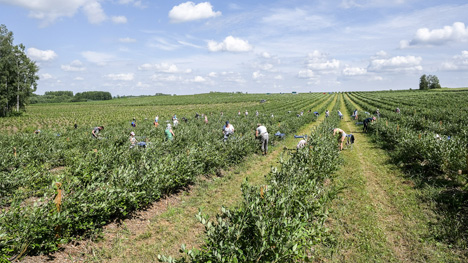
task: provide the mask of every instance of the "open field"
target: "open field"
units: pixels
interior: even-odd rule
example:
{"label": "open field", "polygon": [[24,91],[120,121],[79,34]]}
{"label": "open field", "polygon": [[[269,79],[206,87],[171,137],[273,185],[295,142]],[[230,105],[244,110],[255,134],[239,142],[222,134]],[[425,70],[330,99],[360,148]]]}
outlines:
{"label": "open field", "polygon": [[[52,260],[59,262],[79,260],[106,262],[141,262],[163,260],[170,262],[179,257],[195,262],[235,261],[290,262],[309,260],[325,262],[464,262],[467,257],[466,183],[468,130],[468,92],[464,90],[442,91],[361,92],[341,94],[222,94],[216,93],[188,96],[168,96],[116,99],[111,101],[70,104],[31,105],[24,116],[0,119],[1,140],[0,247],[4,259],[20,255],[25,262]],[[263,124],[269,129],[271,149],[266,157],[260,155],[259,144],[254,135],[257,122]],[[338,127],[354,135],[357,143],[339,153],[331,130]],[[164,128],[174,114],[179,118],[173,141],[165,141]],[[224,143],[221,128],[228,119],[235,128],[235,134]],[[133,130],[138,140],[147,142],[148,148],[130,148],[129,134]],[[292,138],[297,134],[308,134],[308,146],[299,151],[293,150],[299,139]],[[370,123],[368,133],[361,133],[363,119],[376,115],[377,108],[380,114],[375,122]],[[92,138],[91,130],[98,125],[104,125],[100,140]],[[176,250],[183,242],[188,246],[183,254]],[[336,116],[337,109],[345,114],[343,121]],[[356,109],[360,112],[357,119],[349,116]],[[155,115],[159,116],[159,128],[153,125]],[[284,139],[275,135],[276,131],[285,134]],[[325,109],[330,110],[330,117],[325,119]],[[135,117],[136,127],[129,125]],[[207,124],[201,115],[207,115]]]}

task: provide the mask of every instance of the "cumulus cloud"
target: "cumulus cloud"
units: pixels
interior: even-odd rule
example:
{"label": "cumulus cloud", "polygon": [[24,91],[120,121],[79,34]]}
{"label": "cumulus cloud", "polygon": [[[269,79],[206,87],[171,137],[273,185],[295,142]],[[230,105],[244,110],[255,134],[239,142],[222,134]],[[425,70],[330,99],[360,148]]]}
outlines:
{"label": "cumulus cloud", "polygon": [[103,66],[115,58],[114,56],[110,54],[97,52],[89,51],[85,51],[81,53],[84,58],[90,62],[94,63],[98,65]]}
{"label": "cumulus cloud", "polygon": [[468,27],[466,27],[464,23],[460,22],[456,22],[451,26],[445,26],[440,29],[435,29],[431,30],[427,28],[421,28],[416,31],[415,35],[411,41],[404,40],[400,41],[400,48],[404,48],[412,46],[423,45],[441,45],[445,44],[449,42],[462,42],[468,40]]}
{"label": "cumulus cloud", "polygon": [[89,22],[93,24],[98,24],[102,22],[107,19],[107,18],[99,2],[95,1],[88,1],[82,8],[87,17]]}
{"label": "cumulus cloud", "polygon": [[45,80],[49,79],[53,79],[53,76],[52,75],[48,73],[43,73],[45,74],[41,74],[40,79]]}
{"label": "cumulus cloud", "polygon": [[53,50],[41,50],[34,48],[28,48],[27,51],[27,55],[32,59],[38,61],[49,61],[54,59],[58,56],[57,55]]}
{"label": "cumulus cloud", "polygon": [[370,63],[367,69],[368,72],[404,72],[421,71],[422,69],[421,63],[422,59],[421,57],[411,56],[394,56],[396,57],[387,58],[371,59]]}
{"label": "cumulus cloud", "polygon": [[347,67],[343,69],[343,74],[347,76],[352,76],[365,75],[367,73],[367,69],[363,68],[355,67]]}
{"label": "cumulus cloud", "polygon": [[127,37],[128,38],[119,38],[119,42],[124,43],[132,43],[136,42],[136,39],[131,38]]}
{"label": "cumulus cloud", "polygon": [[127,22],[127,18],[124,16],[113,16],[111,19],[113,23],[118,24],[126,24]]}
{"label": "cumulus cloud", "polygon": [[251,50],[252,50],[252,46],[246,41],[239,38],[236,38],[232,36],[227,36],[222,42],[208,41],[208,49],[213,52],[223,51],[234,52],[247,52]]}
{"label": "cumulus cloud", "polygon": [[196,76],[192,81],[197,83],[206,82],[206,79],[201,76]]}
{"label": "cumulus cloud", "polygon": [[183,70],[178,68],[177,65],[164,62],[163,63],[157,64],[151,64],[147,63],[143,64],[138,67],[138,70],[145,71],[155,71],[161,73],[191,73],[193,69],[187,69]]}
{"label": "cumulus cloud", "polygon": [[464,70],[468,69],[468,51],[465,50],[460,52],[462,53],[459,55],[454,56],[451,60],[443,63],[442,65],[442,69],[445,70]]}
{"label": "cumulus cloud", "polygon": [[264,76],[261,72],[257,71],[256,71],[252,73],[252,78],[254,79],[258,79],[264,77]]}
{"label": "cumulus cloud", "polygon": [[209,2],[205,2],[197,4],[190,1],[175,6],[171,9],[169,13],[169,17],[171,22],[176,23],[191,21],[196,20],[205,19],[213,17],[220,16],[222,12],[218,11],[214,12],[212,6]]}
{"label": "cumulus cloud", "polygon": [[82,62],[78,60],[75,60],[70,63],[71,64],[65,65],[61,65],[61,69],[64,71],[71,72],[76,72],[85,71],[86,69],[87,68],[83,66]]}
{"label": "cumulus cloud", "polygon": [[134,79],[134,74],[132,73],[122,73],[120,74],[110,74],[106,75],[106,78],[113,80],[130,81]]}
{"label": "cumulus cloud", "polygon": [[333,73],[338,71],[340,67],[340,61],[339,61],[335,59],[329,59],[327,55],[317,50],[316,50],[311,53],[308,54],[308,57],[306,63],[306,67],[311,70],[316,71],[318,71],[324,74],[327,73]]}
{"label": "cumulus cloud", "polygon": [[313,71],[309,69],[304,69],[299,71],[297,76],[300,78],[311,79],[309,78],[314,78],[316,77]]}

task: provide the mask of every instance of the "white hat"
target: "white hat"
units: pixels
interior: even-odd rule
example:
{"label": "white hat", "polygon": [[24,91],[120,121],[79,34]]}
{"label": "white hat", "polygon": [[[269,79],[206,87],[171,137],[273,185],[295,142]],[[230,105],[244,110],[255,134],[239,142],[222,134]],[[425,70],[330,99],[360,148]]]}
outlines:
{"label": "white hat", "polygon": [[133,132],[131,132],[130,135],[135,136],[135,133]]}

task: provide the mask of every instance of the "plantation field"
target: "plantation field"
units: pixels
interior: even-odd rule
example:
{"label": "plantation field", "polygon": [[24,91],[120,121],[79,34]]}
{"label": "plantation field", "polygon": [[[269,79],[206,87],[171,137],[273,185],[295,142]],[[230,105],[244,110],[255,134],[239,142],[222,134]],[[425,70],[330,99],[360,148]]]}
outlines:
{"label": "plantation field", "polygon": [[[215,93],[186,96],[163,96],[114,99],[110,101],[66,104],[46,104],[29,106],[23,116],[0,119],[0,187],[0,248],[4,259],[20,256],[31,262],[45,260],[35,255],[60,251],[71,242],[101,235],[103,227],[116,220],[124,220],[133,214],[200,181],[199,177],[206,175],[224,175],[226,170],[242,166],[252,167],[242,173],[257,174],[260,186],[236,181],[231,177],[243,177],[235,174],[222,179],[243,191],[238,197],[227,199],[219,197],[221,203],[209,201],[209,192],[203,203],[183,208],[190,211],[213,206],[208,213],[181,213],[202,223],[204,231],[201,238],[193,241],[194,249],[186,247],[181,255],[158,247],[152,252],[135,252],[130,259],[109,248],[100,248],[102,257],[87,258],[85,253],[76,256],[82,259],[113,262],[174,261],[173,256],[193,262],[296,262],[300,261],[357,262],[379,261],[383,262],[420,261],[463,262],[467,255],[466,177],[468,157],[468,91],[463,90],[362,92],[331,94],[314,93],[302,94],[227,94]],[[259,156],[259,141],[254,138],[257,122],[269,128],[271,155],[260,162],[263,167],[274,167],[268,172],[257,172],[261,167],[249,166]],[[337,126],[355,135],[356,143],[339,153],[333,131]],[[149,225],[144,238],[125,237],[131,240],[122,250],[139,250],[137,243],[150,237],[158,226]],[[175,113],[178,118],[174,140],[166,142],[163,129]],[[186,241],[183,236],[194,230],[195,222],[180,235],[175,226],[172,233],[164,232],[165,236],[182,236],[163,246],[178,246]],[[147,142],[148,148],[130,148],[129,135],[131,131],[136,132],[136,139]],[[222,128],[227,120],[235,127],[235,133],[224,143]],[[295,151],[297,140],[292,136],[308,134],[307,147]],[[362,121],[372,115],[378,119],[370,124],[367,134],[362,132]],[[105,126],[98,140],[91,137],[91,130],[100,125]],[[218,186],[221,196],[228,195],[229,187]],[[155,115],[159,116],[159,128],[153,125]],[[339,109],[345,114],[341,121],[336,113]],[[357,118],[349,117],[356,108],[359,113]],[[384,205],[388,210],[367,209]],[[285,138],[274,136],[277,132],[285,134]],[[330,110],[330,117],[325,118],[325,109]],[[182,224],[190,220],[186,218],[175,224]],[[136,118],[136,128],[129,125]]]}

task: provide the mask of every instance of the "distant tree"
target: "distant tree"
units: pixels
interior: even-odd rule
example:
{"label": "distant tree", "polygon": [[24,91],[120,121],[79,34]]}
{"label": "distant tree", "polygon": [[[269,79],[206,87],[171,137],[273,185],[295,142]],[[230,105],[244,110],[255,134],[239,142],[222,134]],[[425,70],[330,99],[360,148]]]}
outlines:
{"label": "distant tree", "polygon": [[429,85],[429,89],[440,89],[441,87],[441,85],[440,85],[438,77],[434,75],[429,75],[428,78]]}
{"label": "distant tree", "polygon": [[36,89],[37,85],[36,81],[40,78],[35,74],[38,72],[38,68],[34,61],[30,60],[25,53],[25,48],[23,44],[15,45],[13,43],[13,33],[8,30],[5,25],[1,24],[0,27],[0,108],[1,106],[0,116],[7,116],[16,108],[17,112],[25,108],[29,98]]}
{"label": "distant tree", "polygon": [[66,96],[73,97],[73,91],[47,91],[43,94],[45,95],[58,96]]}
{"label": "distant tree", "polygon": [[427,81],[427,77],[425,74],[420,77],[419,89],[422,90],[427,90],[429,88],[428,79]]}
{"label": "distant tree", "polygon": [[110,92],[98,91],[87,91],[89,92],[76,93],[75,96],[74,101],[93,100],[111,100],[112,98],[112,96]]}

